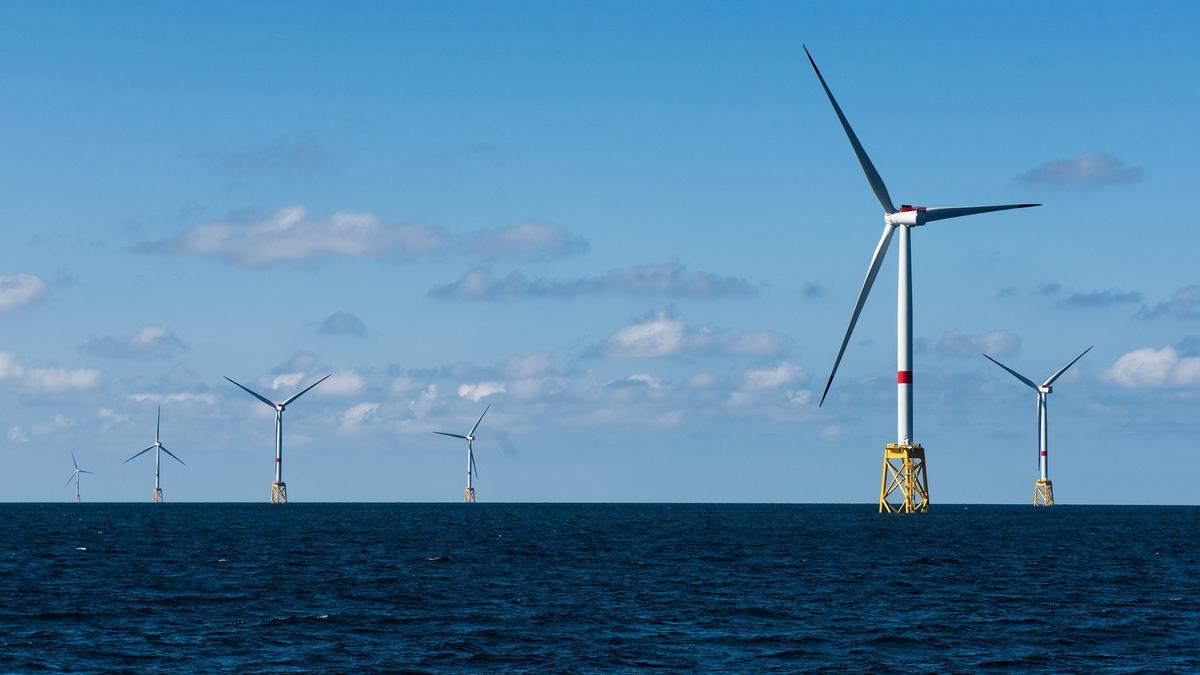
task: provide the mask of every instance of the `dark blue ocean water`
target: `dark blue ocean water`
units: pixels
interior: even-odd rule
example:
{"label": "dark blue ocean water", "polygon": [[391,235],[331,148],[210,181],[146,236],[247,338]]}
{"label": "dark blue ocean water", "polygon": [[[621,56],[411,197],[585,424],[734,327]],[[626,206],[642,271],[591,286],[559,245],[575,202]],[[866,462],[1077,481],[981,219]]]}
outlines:
{"label": "dark blue ocean water", "polygon": [[0,505],[0,670],[447,670],[669,670],[748,671],[815,669],[1111,671],[1138,670],[1200,672],[1200,507],[1114,507],[938,506],[926,517],[886,517],[865,505],[737,505],[301,504],[286,505],[132,504]]}

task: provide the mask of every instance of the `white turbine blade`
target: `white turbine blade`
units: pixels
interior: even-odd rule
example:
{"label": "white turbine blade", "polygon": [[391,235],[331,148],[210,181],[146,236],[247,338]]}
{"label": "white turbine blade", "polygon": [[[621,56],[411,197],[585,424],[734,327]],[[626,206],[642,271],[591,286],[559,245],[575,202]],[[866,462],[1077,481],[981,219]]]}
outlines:
{"label": "white turbine blade", "polygon": [[446,432],[434,431],[433,433],[437,434],[456,438],[466,440],[467,436],[456,434]]}
{"label": "white turbine blade", "polygon": [[180,463],[186,466],[186,463],[175,455],[164,446],[160,445],[159,447],[170,456],[175,459]]}
{"label": "white turbine blade", "polygon": [[873,191],[887,214],[892,214],[896,211],[883,181],[855,134],[823,77],[813,58],[805,45],[804,49],[816,74],[835,111],[854,150]]}
{"label": "white turbine blade", "polygon": [[1037,431],[1035,435],[1037,439],[1036,450],[1036,467],[1039,472],[1040,470],[1041,462],[1040,458],[1041,446],[1042,423],[1043,411],[1041,394],[1039,393],[1037,400]]}
{"label": "white turbine blade", "polygon": [[1027,385],[1036,391],[1038,387],[1035,383],[986,354],[983,354],[986,358],[1002,368]]}
{"label": "white turbine blade", "polygon": [[156,446],[152,445],[141,451],[140,451],[123,462],[123,463],[127,463],[131,461],[137,457],[154,448]]}
{"label": "white turbine blade", "polygon": [[1082,353],[1052,376],[1045,382],[1044,386],[1049,386],[1087,353],[1095,346],[1093,345],[1084,350]]}
{"label": "white turbine blade", "polygon": [[467,436],[473,436],[475,431],[486,414],[490,408],[490,402],[485,410],[470,431]]}
{"label": "white turbine blade", "polygon": [[158,411],[156,421],[156,442],[160,440],[161,418],[161,405],[158,405]]}
{"label": "white turbine blade", "polygon": [[72,461],[75,469],[78,470],[79,468],[75,457],[72,450],[71,453]]}
{"label": "white turbine blade", "polygon": [[64,487],[65,487],[69,486],[70,482],[75,479],[77,474],[78,474],[78,471],[74,471],[69,477],[67,481],[64,485]]}
{"label": "white turbine blade", "polygon": [[966,207],[950,207],[928,208],[923,211],[923,220],[927,222],[997,211],[1024,208],[1038,207],[1042,204],[1024,203],[1020,204],[997,205]]}
{"label": "white turbine blade", "polygon": [[323,377],[311,385],[288,399],[281,404],[285,407],[313,388],[333,375],[331,373]]}
{"label": "white turbine blade", "polygon": [[887,224],[874,252],[856,304],[851,317],[820,402],[819,407],[823,404],[842,359],[852,333],[887,251],[894,229],[893,225]]}
{"label": "white turbine blade", "polygon": [[86,470],[81,470],[83,469],[79,470],[79,473],[84,474],[90,474],[94,475],[94,472],[93,472]]}
{"label": "white turbine blade", "polygon": [[225,379],[242,389],[273,409],[276,407],[276,404],[268,399],[226,376]]}
{"label": "white turbine blade", "polygon": [[471,454],[471,461],[472,471],[476,478],[478,477],[478,473],[473,452]]}

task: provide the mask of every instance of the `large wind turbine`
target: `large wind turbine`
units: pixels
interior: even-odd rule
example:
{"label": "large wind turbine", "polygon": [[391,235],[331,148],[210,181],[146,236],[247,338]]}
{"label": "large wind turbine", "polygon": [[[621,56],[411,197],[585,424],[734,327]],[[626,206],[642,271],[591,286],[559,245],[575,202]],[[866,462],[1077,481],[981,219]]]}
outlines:
{"label": "large wind turbine", "polygon": [[163,495],[160,486],[161,452],[165,452],[180,463],[186,465],[183,461],[175,455],[160,442],[161,416],[161,406],[159,406],[156,422],[156,439],[154,444],[139,452],[125,461],[127,463],[150,450],[156,450],[155,480],[152,496],[152,502],[160,504],[163,500]]}
{"label": "large wind turbine", "polygon": [[[854,151],[872,189],[884,211],[884,229],[870,261],[863,284],[821,399],[821,405],[827,396],[857,321],[880,268],[894,233],[898,232],[899,244],[897,330],[897,388],[898,398],[897,441],[885,449],[883,480],[881,484],[880,511],[926,512],[928,508],[928,492],[925,471],[924,448],[915,442],[913,428],[913,349],[910,230],[933,221],[1003,210],[1031,207],[1039,204],[1021,204],[936,208],[902,204],[899,209],[894,206],[884,182],[851,127],[811,55],[805,47],[809,59]],[[896,507],[887,498],[895,489],[903,492],[904,502]]]}
{"label": "large wind turbine", "polygon": [[442,435],[467,440],[467,484],[464,494],[464,501],[468,503],[473,503],[476,501],[475,496],[475,490],[473,486],[473,475],[477,474],[473,452],[473,441],[475,438],[474,434],[480,423],[490,408],[490,403],[483,413],[468,433],[467,436],[445,432],[436,431],[433,433]]}
{"label": "large wind turbine", "polygon": [[71,456],[74,467],[74,470],[63,487],[68,487],[73,480],[76,484],[75,499],[77,503],[81,501],[79,484],[81,474],[93,474],[93,472],[86,470],[80,468],[72,451]]}
{"label": "large wind turbine", "polygon": [[1038,465],[1040,478],[1035,483],[1033,502],[1035,506],[1054,506],[1054,500],[1052,483],[1048,477],[1048,434],[1047,397],[1053,390],[1053,383],[1093,347],[1089,345],[1082,353],[1040,385],[1011,369],[985,353],[984,356],[997,365],[1034,390],[1037,396]]}
{"label": "large wind turbine", "polygon": [[235,381],[228,377],[226,379],[276,411],[275,456],[275,469],[271,501],[273,503],[287,503],[286,485],[282,478],[282,416],[287,406],[304,394],[331,376],[331,373],[296,394],[282,402],[278,403],[272,401]]}

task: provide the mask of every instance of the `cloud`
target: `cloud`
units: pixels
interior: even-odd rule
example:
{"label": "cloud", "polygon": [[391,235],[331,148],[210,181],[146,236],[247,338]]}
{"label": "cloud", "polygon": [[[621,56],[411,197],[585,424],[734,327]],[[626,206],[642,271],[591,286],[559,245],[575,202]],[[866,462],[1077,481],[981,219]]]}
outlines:
{"label": "cloud", "polygon": [[1200,386],[1200,356],[1181,356],[1175,348],[1168,346],[1158,350],[1151,348],[1138,349],[1121,356],[1101,377],[1106,381],[1128,388],[1179,388]]}
{"label": "cloud", "polygon": [[1167,317],[1183,320],[1191,320],[1200,319],[1200,286],[1194,285],[1188,285],[1176,290],[1169,299],[1151,306],[1144,306],[1135,314],[1140,318],[1148,320]]}
{"label": "cloud", "polygon": [[146,358],[167,357],[189,349],[188,345],[170,330],[158,325],[145,325],[129,336],[115,336],[109,335],[93,337],[80,347],[83,352],[96,356],[108,358]]}
{"label": "cloud", "polygon": [[14,384],[20,390],[42,393],[54,394],[75,391],[83,391],[98,388],[102,378],[100,371],[93,369],[76,369],[29,367],[19,362],[15,355],[8,352],[0,352],[0,382],[8,382]]}
{"label": "cloud", "polygon": [[357,404],[349,408],[342,413],[341,428],[349,430],[355,429],[362,426],[371,418],[378,414],[380,403],[366,402]]}
{"label": "cloud", "polygon": [[481,258],[488,259],[502,257],[523,257],[530,258],[563,257],[587,252],[590,246],[586,239],[576,235],[572,235],[560,226],[526,221],[518,224],[477,231],[469,235],[461,242],[461,246]]}
{"label": "cloud", "polygon": [[457,390],[457,394],[460,398],[464,398],[477,402],[484,398],[506,392],[506,387],[503,383],[487,381],[471,384],[464,384],[459,386]]}
{"label": "cloud", "polygon": [[315,169],[323,167],[327,163],[330,154],[326,146],[315,138],[301,139],[282,138],[266,144],[233,152],[223,153],[208,151],[201,153],[202,158],[219,167],[230,175],[238,177],[257,174],[271,174]]}
{"label": "cloud", "polygon": [[337,311],[325,318],[319,326],[318,333],[325,335],[348,335],[363,338],[366,334],[366,327],[363,321],[356,315],[342,311]]}
{"label": "cloud", "polygon": [[192,227],[170,240],[140,244],[136,249],[148,252],[164,251],[214,257],[233,263],[248,265],[262,265],[284,262],[296,262],[329,257],[356,257],[392,255],[409,258],[431,253],[443,249],[449,237],[441,230],[418,224],[382,225],[376,216],[369,213],[339,211],[326,218],[310,217],[304,206],[291,206],[269,214],[242,213]]}
{"label": "cloud", "polygon": [[1084,309],[1109,307],[1140,302],[1143,296],[1139,293],[1132,291],[1103,290],[1084,292],[1076,292],[1056,302],[1055,306],[1066,309]]}
{"label": "cloud", "polygon": [[200,403],[208,405],[214,405],[216,401],[215,395],[204,393],[176,392],[167,394],[151,393],[137,393],[131,394],[129,398],[136,402],[150,402],[163,404],[180,403]]}
{"label": "cloud", "polygon": [[1118,184],[1139,182],[1143,179],[1144,173],[1141,167],[1126,165],[1118,159],[1110,155],[1085,153],[1076,157],[1047,162],[1023,174],[1019,178],[1023,183],[1043,185],[1094,187]]}
{"label": "cloud", "polygon": [[46,291],[46,285],[41,278],[31,274],[17,273],[19,274],[0,275],[0,312],[6,312],[21,308],[42,297]]}
{"label": "cloud", "polygon": [[689,270],[684,266],[673,263],[657,263],[610,270],[600,275],[579,277],[571,279],[532,278],[519,271],[514,271],[501,278],[494,278],[487,268],[476,268],[450,283],[433,287],[428,296],[441,300],[502,301],[535,298],[569,300],[583,296],[622,295],[645,297],[708,299],[751,296],[757,293],[756,287],[743,278]]}
{"label": "cloud", "polygon": [[314,391],[324,396],[346,397],[355,395],[362,391],[364,384],[363,377],[352,371],[339,371],[334,373]]}
{"label": "cloud", "polygon": [[100,407],[97,412],[97,416],[102,422],[103,429],[108,430],[117,425],[123,424],[129,420],[128,416],[124,415],[105,407]]}
{"label": "cloud", "polygon": [[977,357],[981,352],[993,356],[1008,356],[1016,353],[1021,348],[1021,341],[1019,336],[1009,331],[1003,330],[974,335],[954,330],[945,333],[937,344],[938,351],[947,356],[970,357]]}
{"label": "cloud", "polygon": [[776,389],[806,379],[806,375],[799,367],[787,362],[780,362],[770,367],[746,370],[743,375],[741,389],[748,391],[752,391]]}
{"label": "cloud", "polygon": [[684,320],[665,311],[658,311],[653,315],[621,328],[588,351],[589,355],[617,358],[651,358],[682,355],[716,355],[770,357],[786,351],[788,342],[783,335],[770,331],[751,331],[733,332],[706,326],[688,326]]}

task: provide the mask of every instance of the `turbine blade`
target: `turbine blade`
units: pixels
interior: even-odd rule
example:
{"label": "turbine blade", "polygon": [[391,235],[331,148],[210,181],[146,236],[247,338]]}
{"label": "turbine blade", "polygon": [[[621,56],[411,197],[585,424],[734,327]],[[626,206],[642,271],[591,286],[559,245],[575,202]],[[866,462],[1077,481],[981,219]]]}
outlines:
{"label": "turbine blade", "polygon": [[475,431],[486,414],[490,408],[490,402],[485,410],[472,428],[468,434],[468,436],[473,436]]}
{"label": "turbine blade", "polygon": [[887,251],[894,229],[893,225],[889,224],[884,226],[884,231],[874,252],[854,309],[821,399],[819,407],[823,404],[842,359],[852,333]]}
{"label": "turbine blade", "polygon": [[806,46],[804,48],[810,62],[819,79],[821,84],[839,119],[875,195],[887,214],[892,214],[896,211],[883,181],[850,125]]}
{"label": "turbine blade", "polygon": [[158,410],[156,422],[156,442],[160,440],[161,418],[161,405],[159,405]]}
{"label": "turbine blade", "polygon": [[466,440],[467,437],[462,435],[445,432],[435,431],[433,433],[437,434]]}
{"label": "turbine blade", "polygon": [[1038,386],[1030,380],[986,354],[982,354],[988,359],[1008,372],[1025,384],[1036,391],[1038,390]]}
{"label": "turbine blade", "polygon": [[276,407],[276,404],[268,399],[246,387],[226,376],[225,379],[242,389],[273,409]]}
{"label": "turbine blade", "polygon": [[478,478],[478,473],[473,452],[471,454],[471,461],[472,471],[475,477]]}
{"label": "turbine blade", "polygon": [[1036,469],[1040,471],[1041,462],[1040,457],[1041,445],[1042,421],[1043,415],[1042,396],[1040,391],[1037,397],[1037,430],[1035,435],[1037,442],[1035,447],[1036,457]]}
{"label": "turbine blade", "polygon": [[1042,204],[1024,203],[1017,204],[965,207],[950,207],[928,208],[924,210],[923,220],[926,222],[972,215],[996,211],[1024,208],[1038,207]]}
{"label": "turbine blade", "polygon": [[160,448],[170,456],[178,461],[182,464],[186,466],[186,463],[175,455],[164,446],[160,445]]}
{"label": "turbine blade", "polygon": [[131,461],[137,457],[154,448],[156,446],[152,445],[141,451],[140,451],[123,462],[123,463],[127,463]]}
{"label": "turbine blade", "polygon": [[314,383],[303,390],[284,401],[282,405],[285,407],[313,388],[333,375],[331,373],[321,378]]}
{"label": "turbine blade", "polygon": [[69,486],[70,482],[75,479],[76,476],[78,472],[76,471],[71,474],[68,479],[64,486],[65,487]]}
{"label": "turbine blade", "polygon": [[72,449],[71,453],[72,461],[75,469],[78,470],[79,468],[75,457]]}
{"label": "turbine blade", "polygon": [[1093,345],[1084,350],[1081,354],[1057,372],[1046,381],[1044,386],[1049,386],[1087,353],[1095,346]]}
{"label": "turbine blade", "polygon": [[90,474],[94,475],[94,472],[93,472],[86,470],[82,470],[82,468],[79,472],[79,473],[84,474]]}

